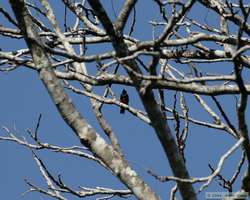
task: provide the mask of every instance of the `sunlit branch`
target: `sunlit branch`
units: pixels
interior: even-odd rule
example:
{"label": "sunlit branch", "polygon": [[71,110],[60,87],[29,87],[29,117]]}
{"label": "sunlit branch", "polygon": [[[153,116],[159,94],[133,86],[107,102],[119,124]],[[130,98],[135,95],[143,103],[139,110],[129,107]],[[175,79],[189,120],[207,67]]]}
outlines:
{"label": "sunlit branch", "polygon": [[224,164],[226,160],[236,149],[240,147],[244,140],[244,138],[240,138],[223,156],[222,155],[217,165],[217,167],[212,174],[206,177],[196,178],[187,179],[183,179],[171,176],[160,176],[156,175],[153,171],[149,170],[148,169],[148,173],[154,177],[158,180],[162,182],[172,181],[181,182],[187,182],[191,183],[206,182],[200,187],[201,188],[197,191],[200,192],[206,188],[211,182],[221,171]]}

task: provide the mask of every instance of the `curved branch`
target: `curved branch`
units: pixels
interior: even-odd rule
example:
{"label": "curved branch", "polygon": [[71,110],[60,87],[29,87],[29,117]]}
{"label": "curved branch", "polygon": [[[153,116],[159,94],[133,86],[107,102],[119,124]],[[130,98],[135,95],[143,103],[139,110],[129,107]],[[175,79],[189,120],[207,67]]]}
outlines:
{"label": "curved branch", "polygon": [[41,79],[48,91],[61,116],[78,137],[83,145],[87,147],[108,166],[112,171],[127,187],[131,189],[138,198],[148,200],[158,200],[159,198],[143,180],[137,175],[135,171],[131,169],[125,159],[111,146],[106,143],[88,123],[76,109],[70,98],[65,92],[54,72],[51,68],[51,64],[44,47],[40,44],[38,34],[32,25],[33,24],[26,7],[24,0],[10,0],[11,6],[14,12],[25,37],[26,42],[32,52],[33,60],[38,70]]}
{"label": "curved branch", "polygon": [[[146,111],[158,138],[162,145],[164,149],[166,155],[170,163],[170,165],[173,171],[174,175],[180,178],[189,178],[189,175],[185,165],[174,138],[169,127],[166,122],[165,117],[156,101],[153,93],[151,89],[147,89],[147,82],[144,81],[138,78],[132,71],[138,74],[142,74],[137,64],[134,59],[131,59],[120,62],[127,67],[125,67],[138,92],[143,104]],[[95,12],[111,39],[113,47],[115,50],[118,58],[128,56],[129,50],[120,32],[117,32],[100,2],[97,0],[88,0],[89,4],[93,8]],[[192,184],[179,182],[178,185],[183,199],[189,199],[196,200],[196,195],[192,186]]]}

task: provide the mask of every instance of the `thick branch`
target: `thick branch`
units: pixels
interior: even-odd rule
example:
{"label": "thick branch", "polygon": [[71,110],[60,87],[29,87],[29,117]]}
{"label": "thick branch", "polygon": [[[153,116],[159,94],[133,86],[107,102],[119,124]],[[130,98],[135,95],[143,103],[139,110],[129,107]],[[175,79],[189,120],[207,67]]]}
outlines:
{"label": "thick branch", "polygon": [[124,28],[128,19],[129,15],[131,12],[137,1],[138,0],[127,0],[124,5],[123,8],[119,14],[117,21],[115,22],[115,26],[117,30],[122,31],[123,31]]}
{"label": "thick branch", "polygon": [[59,112],[65,121],[72,129],[78,137],[83,145],[87,146],[92,152],[100,158],[125,185],[132,190],[139,199],[152,200],[160,199],[156,195],[132,169],[128,165],[126,161],[109,145],[105,142],[87,122],[76,109],[68,95],[64,92],[63,88],[51,67],[51,63],[43,46],[39,41],[39,37],[38,34],[32,25],[33,24],[26,7],[24,0],[10,0],[11,5],[20,26],[25,37],[26,42],[32,52],[33,60],[38,70],[40,77],[48,91]]}
{"label": "thick branch", "polygon": [[[175,140],[166,122],[165,118],[154,97],[153,91],[145,86],[150,82],[143,81],[134,74],[128,68],[130,68],[135,72],[139,74],[142,73],[134,60],[130,59],[121,63],[127,66],[126,69],[136,88],[139,94],[144,106],[145,110],[146,110],[157,135],[164,149],[173,171],[175,176],[182,178],[190,178],[181,155],[178,150]],[[94,10],[111,39],[114,48],[116,52],[118,57],[125,57],[129,55],[129,50],[123,39],[123,37],[120,32],[116,32],[116,31],[101,4],[98,0],[89,0],[88,2]],[[196,199],[196,195],[193,189],[192,184],[179,182],[178,186],[183,197],[183,199],[187,200]]]}

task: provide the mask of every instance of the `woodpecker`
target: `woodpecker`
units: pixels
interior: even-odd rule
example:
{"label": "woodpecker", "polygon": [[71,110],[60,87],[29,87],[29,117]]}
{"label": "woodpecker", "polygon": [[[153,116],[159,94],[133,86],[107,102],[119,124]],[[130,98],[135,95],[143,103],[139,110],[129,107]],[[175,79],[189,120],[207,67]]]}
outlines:
{"label": "woodpecker", "polygon": [[[124,89],[123,89],[121,94],[120,97],[120,102],[125,104],[128,105],[129,103],[129,97],[127,91]],[[125,113],[125,108],[121,107],[120,108],[120,113],[123,114]]]}

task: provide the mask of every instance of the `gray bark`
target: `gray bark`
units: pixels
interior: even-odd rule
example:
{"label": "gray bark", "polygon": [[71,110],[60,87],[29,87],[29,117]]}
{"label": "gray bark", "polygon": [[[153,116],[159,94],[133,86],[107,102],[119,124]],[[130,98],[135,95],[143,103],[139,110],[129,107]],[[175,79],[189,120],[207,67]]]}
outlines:
{"label": "gray bark", "polygon": [[158,200],[159,198],[143,180],[131,168],[123,157],[109,145],[96,132],[76,109],[72,101],[66,93],[51,67],[51,63],[43,45],[35,28],[34,27],[28,11],[23,0],[10,0],[11,5],[18,21],[19,26],[23,32],[27,44],[32,53],[33,60],[42,81],[49,93],[54,103],[65,122],[69,125],[80,140],[83,145],[87,147],[108,166],[111,170],[128,188],[132,190],[136,197],[143,200]]}

